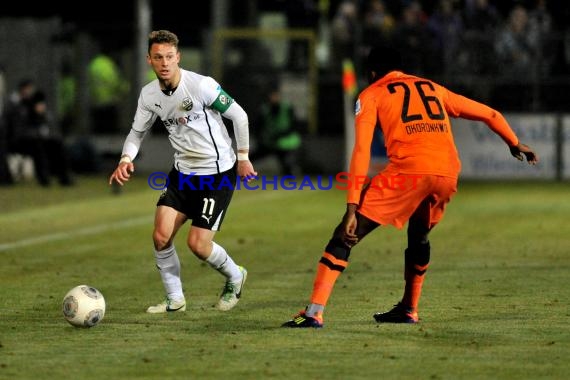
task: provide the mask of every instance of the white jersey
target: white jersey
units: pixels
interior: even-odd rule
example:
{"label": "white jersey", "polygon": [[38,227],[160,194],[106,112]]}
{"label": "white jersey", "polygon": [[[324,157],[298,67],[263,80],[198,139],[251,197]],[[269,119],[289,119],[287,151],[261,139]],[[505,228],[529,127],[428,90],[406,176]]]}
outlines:
{"label": "white jersey", "polygon": [[[154,123],[157,117],[168,132],[170,141],[175,151],[174,158],[175,169],[185,174],[210,175],[228,170],[235,164],[236,156],[232,146],[232,141],[222,120],[221,114],[227,110],[234,101],[223,91],[221,87],[213,78],[181,69],[181,78],[177,88],[171,95],[166,95],[160,88],[158,78],[142,88],[138,101],[138,105],[132,126],[131,134],[139,135],[141,140]],[[130,153],[134,160],[132,149]],[[123,153],[127,151],[125,146]]]}

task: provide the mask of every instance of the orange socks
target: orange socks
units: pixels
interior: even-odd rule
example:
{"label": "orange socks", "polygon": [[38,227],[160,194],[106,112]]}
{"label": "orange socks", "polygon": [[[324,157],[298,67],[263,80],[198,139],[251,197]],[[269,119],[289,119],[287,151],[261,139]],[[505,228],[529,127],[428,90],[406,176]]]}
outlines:
{"label": "orange socks", "polygon": [[349,262],[335,258],[331,253],[324,252],[318,264],[313,287],[313,291],[310,299],[310,303],[325,306],[332,292],[335,283],[340,274],[347,266]]}
{"label": "orange socks", "polygon": [[428,265],[422,265],[424,266],[416,264],[411,267],[406,266],[404,275],[405,281],[405,286],[404,295],[401,302],[406,306],[413,308],[415,310],[417,310],[421,293],[426,270],[428,269]]}

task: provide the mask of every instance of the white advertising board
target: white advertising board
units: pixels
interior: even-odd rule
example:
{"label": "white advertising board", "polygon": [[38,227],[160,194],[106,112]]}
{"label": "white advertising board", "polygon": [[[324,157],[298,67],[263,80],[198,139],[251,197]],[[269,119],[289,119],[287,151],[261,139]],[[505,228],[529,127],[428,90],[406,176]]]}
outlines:
{"label": "white advertising board", "polygon": [[[462,163],[461,178],[476,179],[524,179],[529,178],[552,179],[556,178],[556,127],[558,120],[556,115],[540,114],[504,114],[505,117],[521,141],[533,147],[540,157],[540,162],[535,166],[520,162],[512,157],[507,146],[500,137],[487,127],[484,123],[460,119],[451,119],[453,133]],[[569,164],[570,150],[567,143],[565,150],[565,176],[570,176]],[[564,118],[567,141],[570,134],[570,118]]]}

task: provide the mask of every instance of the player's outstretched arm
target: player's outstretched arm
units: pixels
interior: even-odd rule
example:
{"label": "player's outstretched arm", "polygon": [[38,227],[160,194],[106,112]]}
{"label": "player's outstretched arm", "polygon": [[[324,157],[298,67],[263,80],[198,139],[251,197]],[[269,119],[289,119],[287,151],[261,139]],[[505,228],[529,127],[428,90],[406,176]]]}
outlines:
{"label": "player's outstretched arm", "polygon": [[537,154],[527,145],[523,144],[519,142],[516,146],[510,146],[510,151],[513,156],[519,160],[523,161],[525,157],[529,164],[534,165],[539,162],[539,158]]}

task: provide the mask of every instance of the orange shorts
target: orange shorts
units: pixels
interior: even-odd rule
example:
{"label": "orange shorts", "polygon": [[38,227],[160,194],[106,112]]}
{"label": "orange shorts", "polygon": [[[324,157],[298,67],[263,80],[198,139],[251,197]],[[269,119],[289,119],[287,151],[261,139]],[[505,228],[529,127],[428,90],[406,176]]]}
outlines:
{"label": "orange shorts", "polygon": [[425,220],[431,230],[442,218],[446,205],[457,190],[457,178],[446,177],[426,174],[404,174],[385,171],[372,178],[366,189],[362,193],[358,210],[364,216],[382,225],[393,225],[397,228],[401,229],[416,211],[423,214],[418,216]]}

